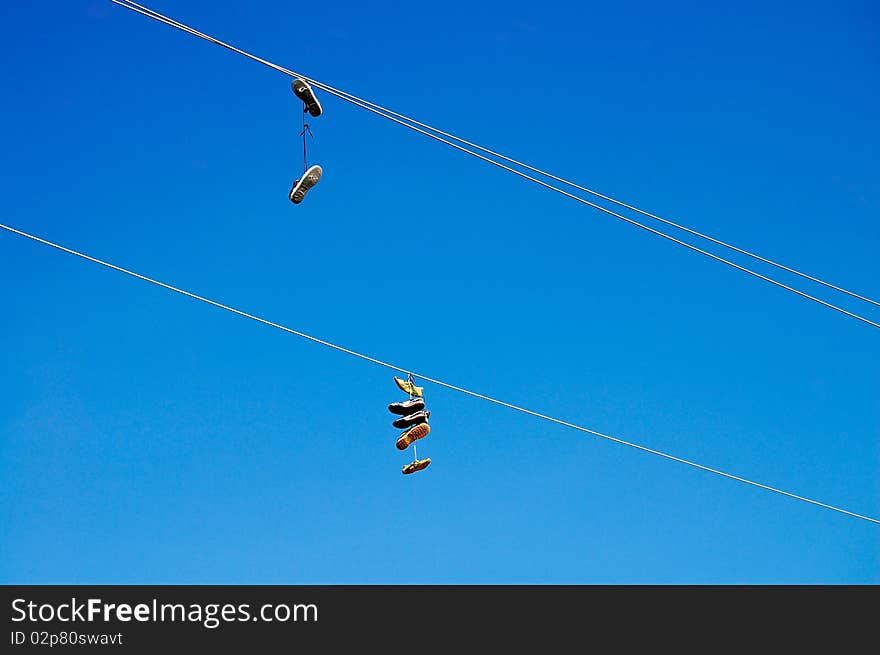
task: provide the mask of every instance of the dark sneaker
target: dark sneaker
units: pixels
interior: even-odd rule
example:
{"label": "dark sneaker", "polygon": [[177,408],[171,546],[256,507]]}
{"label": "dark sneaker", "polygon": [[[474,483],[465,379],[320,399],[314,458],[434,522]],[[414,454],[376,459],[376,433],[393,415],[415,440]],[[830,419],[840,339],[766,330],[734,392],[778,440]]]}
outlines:
{"label": "dark sneaker", "polygon": [[427,458],[423,460],[416,460],[402,468],[402,472],[404,475],[411,474],[415,472],[420,471],[426,468],[431,462],[431,458]]}
{"label": "dark sneaker", "polygon": [[318,182],[322,175],[322,168],[317,165],[312,165],[301,178],[295,181],[289,195],[289,199],[295,204],[299,204],[304,199],[306,192]]}
{"label": "dark sneaker", "polygon": [[402,434],[396,443],[397,450],[404,450],[412,443],[428,435],[430,431],[430,426],[426,423],[422,423],[411,428]]}
{"label": "dark sneaker", "polygon": [[430,415],[430,411],[419,411],[396,420],[392,424],[395,428],[404,429],[409,428],[409,427],[427,422]]}
{"label": "dark sneaker", "polygon": [[392,413],[405,416],[424,409],[425,405],[424,399],[420,397],[416,397],[411,400],[393,403],[388,406],[388,410]]}
{"label": "dark sneaker", "polygon": [[313,117],[319,117],[322,113],[322,107],[310,85],[301,79],[297,78],[292,83],[292,89],[295,94],[304,104],[307,110]]}

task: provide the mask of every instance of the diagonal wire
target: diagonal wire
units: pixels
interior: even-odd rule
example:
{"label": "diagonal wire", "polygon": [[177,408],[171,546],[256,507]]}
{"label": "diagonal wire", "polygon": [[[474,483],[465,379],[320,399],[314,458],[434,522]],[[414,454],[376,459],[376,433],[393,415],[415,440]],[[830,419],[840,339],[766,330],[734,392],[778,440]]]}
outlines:
{"label": "diagonal wire", "polygon": [[880,302],[828,282],[708,235],[643,210],[499,153],[396,112],[270,62],[203,33],[148,8],[128,0],[109,0],[116,4],[221,46],[288,75],[301,78],[332,95],[457,149],[588,205],[605,213],[745,272],[813,301],[879,328],[876,323],[769,278],[654,229],[532,177],[449,141],[445,137],[531,171],[585,192],[673,227],[806,279],[876,306],[880,306]]}
{"label": "diagonal wire", "polygon": [[341,98],[362,103],[389,115],[401,119],[489,155],[584,192],[672,227],[782,270],[862,301],[880,307],[880,302],[868,297],[826,281],[707,234],[626,203],[620,200],[515,159],[422,122],[346,92],[317,83],[319,87]]}
{"label": "diagonal wire", "polygon": [[626,446],[739,482],[880,525],[880,520],[760,483],[644,446],[612,436],[479,393],[384,361],[318,338],[171,285],[124,268],[6,225],[0,223],[0,228],[31,240],[162,288],[237,315],[383,367],[418,378],[445,388],[544,420]]}

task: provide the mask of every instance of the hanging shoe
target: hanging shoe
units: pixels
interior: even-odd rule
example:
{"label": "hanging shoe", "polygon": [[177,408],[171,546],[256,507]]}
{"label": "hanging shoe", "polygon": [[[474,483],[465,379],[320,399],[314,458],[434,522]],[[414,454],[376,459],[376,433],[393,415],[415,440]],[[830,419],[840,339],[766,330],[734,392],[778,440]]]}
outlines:
{"label": "hanging shoe", "polygon": [[430,426],[426,423],[422,423],[411,428],[402,434],[396,443],[397,449],[404,450],[413,442],[423,438],[429,434],[430,430]]}
{"label": "hanging shoe", "polygon": [[425,405],[424,399],[420,397],[416,397],[411,400],[393,403],[388,406],[389,411],[392,413],[405,416],[424,409]]}
{"label": "hanging shoe", "polygon": [[431,411],[417,411],[407,416],[396,419],[392,424],[394,428],[405,429],[415,425],[427,423]]}
{"label": "hanging shoe", "polygon": [[319,117],[322,113],[322,107],[310,85],[301,79],[297,78],[292,83],[292,89],[295,94],[304,104],[307,110],[313,117]]}
{"label": "hanging shoe", "polygon": [[431,462],[431,458],[427,458],[423,460],[416,460],[402,468],[402,473],[405,475],[420,471],[426,468]]}
{"label": "hanging shoe", "polygon": [[289,199],[295,204],[299,204],[304,199],[306,192],[314,186],[318,182],[322,175],[322,168],[317,165],[312,165],[301,178],[295,181],[289,195]]}
{"label": "hanging shoe", "polygon": [[395,376],[394,380],[398,387],[403,391],[413,396],[422,397],[423,393],[423,387],[416,386],[411,382],[407,380],[404,380]]}

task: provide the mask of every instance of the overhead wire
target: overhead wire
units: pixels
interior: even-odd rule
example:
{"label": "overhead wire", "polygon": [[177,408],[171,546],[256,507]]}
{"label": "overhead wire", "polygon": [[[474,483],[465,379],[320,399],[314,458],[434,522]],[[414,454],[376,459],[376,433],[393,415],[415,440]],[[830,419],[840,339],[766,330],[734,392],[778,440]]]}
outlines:
{"label": "overhead wire", "polygon": [[4,224],[0,224],[0,228],[14,234],[175,293],[239,316],[282,331],[309,341],[394,371],[409,375],[450,390],[578,431],[732,480],[879,525],[880,519],[857,513],[832,505],[713,468],[645,446],[616,437],[567,421],[501,400],[488,395],[446,382],[438,378],[416,372],[407,367],[402,367],[319,338],[172,285],[122,267]]}
{"label": "overhead wire", "polygon": [[254,55],[206,34],[146,7],[127,0],[110,0],[111,2],[235,52],[292,77],[298,77],[334,96],[442,143],[600,211],[611,216],[738,270],[763,280],[776,286],[876,328],[880,328],[879,323],[705,250],[543,181],[478,153],[459,144],[465,144],[536,173],[586,192],[671,226],[799,276],[874,305],[880,306],[880,302],[830,283],[682,225],[673,222],[511,158],[395,112],[309,77]]}

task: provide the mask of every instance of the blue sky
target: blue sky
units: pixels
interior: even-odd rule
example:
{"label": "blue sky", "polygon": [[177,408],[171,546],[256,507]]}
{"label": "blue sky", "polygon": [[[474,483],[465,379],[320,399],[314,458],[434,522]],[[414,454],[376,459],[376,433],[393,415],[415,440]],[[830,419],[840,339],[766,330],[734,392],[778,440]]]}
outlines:
{"label": "blue sky", "polygon": [[[288,77],[104,1],[6,5],[2,11],[2,222],[333,342],[544,413],[868,516],[880,517],[880,333],[325,96],[310,149],[325,176],[299,207],[286,196],[301,167],[299,108]],[[2,232],[0,236],[0,338],[0,582],[12,583],[880,583],[879,526],[744,485],[427,384],[432,431],[418,451],[434,460],[427,472],[405,477],[387,404],[401,397],[390,372]],[[154,8],[280,64],[875,298],[880,294],[880,17],[871,2],[792,3],[584,3],[300,4],[263,0],[246,3],[156,0]],[[827,293],[832,302],[880,320],[877,310]]]}

